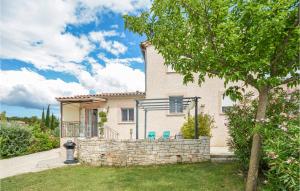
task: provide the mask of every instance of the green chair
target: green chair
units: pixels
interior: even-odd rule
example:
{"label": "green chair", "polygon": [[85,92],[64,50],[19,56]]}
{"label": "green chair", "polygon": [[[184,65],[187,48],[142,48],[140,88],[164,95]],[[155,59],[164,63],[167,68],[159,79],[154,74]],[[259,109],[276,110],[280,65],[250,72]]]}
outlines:
{"label": "green chair", "polygon": [[163,139],[166,140],[170,139],[170,131],[164,131],[163,134]]}
{"label": "green chair", "polygon": [[148,131],[148,139],[151,140],[155,140],[155,132],[154,131],[150,131],[149,133]]}

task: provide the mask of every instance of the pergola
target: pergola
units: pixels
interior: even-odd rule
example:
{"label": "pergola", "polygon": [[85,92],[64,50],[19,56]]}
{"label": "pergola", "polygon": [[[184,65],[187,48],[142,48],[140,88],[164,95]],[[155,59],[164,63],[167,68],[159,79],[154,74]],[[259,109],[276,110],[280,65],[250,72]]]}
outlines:
{"label": "pergola", "polygon": [[[144,110],[144,116],[145,114],[144,123],[144,138],[146,138],[147,126],[147,113],[151,111],[168,110],[170,110],[170,99],[168,98],[156,98],[154,99],[142,99],[136,100],[136,139],[140,138],[139,137],[138,133],[139,129],[138,119],[139,115],[138,111],[140,109]],[[199,135],[198,118],[198,100],[201,98],[196,96],[194,97],[183,97],[182,100],[182,106],[181,106],[183,111],[187,109],[190,105],[190,104],[194,103],[195,113],[195,125],[194,123],[195,129],[195,134],[194,138],[198,140]]]}

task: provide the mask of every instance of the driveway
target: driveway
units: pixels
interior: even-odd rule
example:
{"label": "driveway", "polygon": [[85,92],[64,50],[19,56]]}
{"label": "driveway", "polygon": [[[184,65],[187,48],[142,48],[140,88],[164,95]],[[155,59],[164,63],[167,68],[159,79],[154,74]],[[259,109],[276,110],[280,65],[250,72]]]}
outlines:
{"label": "driveway", "polygon": [[60,149],[55,149],[51,150],[27,155],[13,158],[0,160],[0,179],[7,177],[25,173],[32,172],[36,172],[44,170],[58,167],[65,166],[66,165],[62,162],[66,159],[65,158],[60,156]]}

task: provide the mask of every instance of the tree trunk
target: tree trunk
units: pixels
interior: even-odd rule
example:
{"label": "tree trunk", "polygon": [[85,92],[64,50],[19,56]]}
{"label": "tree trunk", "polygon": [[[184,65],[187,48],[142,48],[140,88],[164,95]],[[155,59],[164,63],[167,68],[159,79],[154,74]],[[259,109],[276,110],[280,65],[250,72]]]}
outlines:
{"label": "tree trunk", "polygon": [[[259,133],[255,132],[253,136],[250,161],[246,186],[246,191],[256,191],[257,187],[257,183],[259,166],[261,147],[261,137]],[[258,108],[256,116],[257,121],[265,118],[266,110],[268,99],[268,94],[269,90],[268,87],[263,87],[259,92],[259,97]]]}

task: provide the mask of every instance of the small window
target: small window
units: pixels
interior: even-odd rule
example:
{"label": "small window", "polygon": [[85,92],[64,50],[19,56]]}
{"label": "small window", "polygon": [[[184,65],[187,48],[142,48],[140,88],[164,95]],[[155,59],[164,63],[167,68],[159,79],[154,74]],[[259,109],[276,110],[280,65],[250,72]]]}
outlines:
{"label": "small window", "polygon": [[172,66],[173,65],[167,65],[167,73],[175,73],[176,72]]}
{"label": "small window", "polygon": [[221,109],[222,113],[224,113],[230,109],[235,103],[229,96],[223,96],[222,98],[221,107],[222,107]]}
{"label": "small window", "polygon": [[171,113],[182,113],[183,111],[183,97],[181,96],[173,96],[169,97],[169,108],[170,106],[169,111]]}
{"label": "small window", "polygon": [[122,122],[133,122],[134,120],[134,109],[132,108],[123,108],[121,109],[122,117]]}

